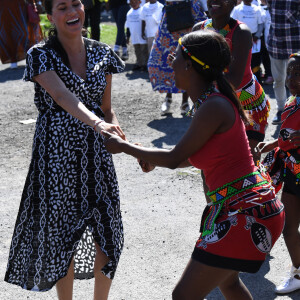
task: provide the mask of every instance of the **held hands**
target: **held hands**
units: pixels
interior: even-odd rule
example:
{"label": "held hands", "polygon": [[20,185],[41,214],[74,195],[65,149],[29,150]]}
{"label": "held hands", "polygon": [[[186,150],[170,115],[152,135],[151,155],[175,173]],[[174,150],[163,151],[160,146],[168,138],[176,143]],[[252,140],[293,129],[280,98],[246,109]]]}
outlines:
{"label": "held hands", "polygon": [[126,137],[124,133],[120,127],[121,126],[110,123],[106,123],[105,121],[99,121],[101,122],[96,122],[96,125],[94,126],[94,130],[102,134],[103,131],[113,134],[118,136],[124,140],[126,140]]}
{"label": "held hands", "polygon": [[102,129],[101,134],[106,138],[104,143],[106,148],[109,152],[113,154],[122,153],[122,146],[126,143],[125,139],[123,139],[119,136],[115,134],[110,133],[110,132],[103,130]]}
{"label": "held hands", "polygon": [[[143,172],[147,173],[151,171],[155,168],[155,165],[152,165],[152,164],[148,162],[138,158],[137,160]],[[142,147],[142,144],[140,143],[135,143],[135,145]]]}
{"label": "held hands", "polygon": [[153,170],[154,170],[155,166],[156,165],[153,165],[150,163],[140,159],[138,159],[138,162],[143,172],[147,173]]}

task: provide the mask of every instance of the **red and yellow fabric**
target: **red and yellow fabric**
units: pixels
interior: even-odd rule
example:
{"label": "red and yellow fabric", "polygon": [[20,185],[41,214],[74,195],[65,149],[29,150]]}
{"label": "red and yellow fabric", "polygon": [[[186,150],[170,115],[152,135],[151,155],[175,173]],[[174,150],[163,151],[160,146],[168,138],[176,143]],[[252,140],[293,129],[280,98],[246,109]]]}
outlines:
{"label": "red and yellow fabric", "polygon": [[21,60],[25,59],[26,54],[27,50],[37,43],[42,40],[42,33],[40,25],[31,23],[28,22],[27,13],[27,9],[26,4],[24,0],[1,0],[0,11],[0,59],[3,64],[8,63],[17,62]]}

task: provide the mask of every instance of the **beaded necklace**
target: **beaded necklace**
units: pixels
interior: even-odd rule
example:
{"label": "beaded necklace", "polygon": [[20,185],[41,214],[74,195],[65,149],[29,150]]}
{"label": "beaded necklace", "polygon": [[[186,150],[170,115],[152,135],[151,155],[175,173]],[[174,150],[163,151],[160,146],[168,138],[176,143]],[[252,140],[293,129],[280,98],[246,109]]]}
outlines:
{"label": "beaded necklace", "polygon": [[214,28],[212,23],[212,19],[208,19],[204,24],[204,29],[215,30],[213,31],[220,33],[223,37],[227,38],[226,37],[231,31],[231,30],[234,26],[236,21],[234,19],[230,18],[229,22],[225,26],[225,27],[219,30],[218,30]]}
{"label": "beaded necklace", "polygon": [[196,101],[186,115],[192,117],[194,114],[207,99],[211,94],[217,92],[217,91],[214,85],[211,85]]}

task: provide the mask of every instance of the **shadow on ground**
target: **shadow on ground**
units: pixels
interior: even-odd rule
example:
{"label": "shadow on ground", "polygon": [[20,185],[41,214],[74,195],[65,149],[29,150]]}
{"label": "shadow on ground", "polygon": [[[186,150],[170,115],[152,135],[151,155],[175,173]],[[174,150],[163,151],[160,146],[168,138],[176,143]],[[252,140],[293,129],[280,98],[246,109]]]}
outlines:
{"label": "shadow on ground", "polygon": [[[261,268],[260,271],[254,274],[244,273],[240,273],[240,277],[244,283],[250,291],[252,295],[254,300],[263,299],[273,300],[274,299],[278,299],[278,295],[274,291],[275,287],[274,283],[265,278],[265,276],[270,270],[270,263],[269,265],[270,260],[275,259],[274,257],[268,256]],[[220,291],[216,289],[207,296],[206,299],[209,300],[224,299]],[[289,294],[289,299],[298,300],[300,299],[300,290]]]}
{"label": "shadow on ground", "polygon": [[142,70],[134,71],[132,70],[135,65],[134,63],[128,63],[126,62],[125,70],[127,79],[132,80],[140,78],[145,79],[145,80],[150,82],[149,77],[149,75],[147,71],[140,71]]}
{"label": "shadow on ground", "polygon": [[173,114],[169,114],[160,119],[156,119],[147,124],[149,127],[161,132],[165,133],[165,135],[156,139],[153,140],[152,143],[155,147],[162,148],[163,144],[172,146],[176,144],[184,134],[187,130],[188,126],[189,126],[192,119],[188,117],[182,117],[176,118],[171,115]]}
{"label": "shadow on ground", "polygon": [[23,66],[21,66],[15,69],[6,68],[6,69],[0,71],[0,83],[3,83],[7,81],[18,80],[22,79],[24,72],[25,67]]}

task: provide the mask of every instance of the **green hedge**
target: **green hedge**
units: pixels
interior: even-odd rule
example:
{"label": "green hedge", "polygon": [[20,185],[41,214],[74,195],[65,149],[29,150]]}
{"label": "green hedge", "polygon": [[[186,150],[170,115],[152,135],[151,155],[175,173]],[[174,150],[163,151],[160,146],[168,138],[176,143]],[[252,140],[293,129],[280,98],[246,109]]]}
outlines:
{"label": "green hedge", "polygon": [[[115,25],[110,25],[103,23],[100,24],[101,31],[100,38],[101,42],[103,42],[107,44],[112,46],[115,42],[117,31],[117,29]],[[48,21],[47,16],[46,14],[41,14],[40,17],[40,24],[42,28],[44,35],[47,35],[47,31],[51,28],[51,23]],[[90,28],[88,28],[88,31],[90,31]]]}

